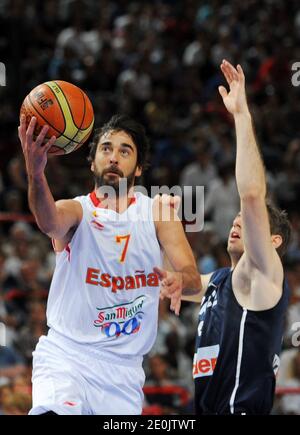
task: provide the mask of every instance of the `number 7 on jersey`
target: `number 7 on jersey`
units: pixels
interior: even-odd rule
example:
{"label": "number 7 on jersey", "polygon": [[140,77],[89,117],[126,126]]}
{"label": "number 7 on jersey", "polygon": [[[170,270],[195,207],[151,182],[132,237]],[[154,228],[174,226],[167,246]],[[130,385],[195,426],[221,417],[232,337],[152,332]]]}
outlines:
{"label": "number 7 on jersey", "polygon": [[123,243],[121,242],[125,241],[125,243],[120,259],[119,257],[119,262],[123,263],[125,261],[126,253],[127,255],[128,246],[130,238],[130,233],[129,235],[121,236],[116,236],[116,242],[119,243]]}

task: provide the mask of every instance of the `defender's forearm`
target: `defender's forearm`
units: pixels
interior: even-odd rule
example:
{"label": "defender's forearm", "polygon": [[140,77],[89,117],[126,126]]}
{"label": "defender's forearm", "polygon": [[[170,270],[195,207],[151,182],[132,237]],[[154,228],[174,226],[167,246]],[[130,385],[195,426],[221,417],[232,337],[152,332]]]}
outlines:
{"label": "defender's forearm", "polygon": [[51,192],[46,178],[44,174],[36,176],[29,176],[28,179],[29,186],[28,187],[28,198],[30,210],[31,210],[41,231],[47,234],[51,233],[56,229],[58,221],[58,214],[55,203],[54,199]]}
{"label": "defender's forearm", "polygon": [[236,178],[238,191],[241,199],[254,195],[259,195],[266,196],[266,190],[265,171],[259,148],[256,141],[252,120],[250,113],[247,110],[247,112],[234,116],[237,144],[236,169]]}

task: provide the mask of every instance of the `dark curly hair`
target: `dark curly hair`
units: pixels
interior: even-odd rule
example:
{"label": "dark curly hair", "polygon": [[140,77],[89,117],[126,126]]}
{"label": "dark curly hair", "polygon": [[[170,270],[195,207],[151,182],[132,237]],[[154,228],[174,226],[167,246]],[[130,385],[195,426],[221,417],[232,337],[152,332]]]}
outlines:
{"label": "dark curly hair", "polygon": [[286,252],[291,236],[291,226],[286,211],[282,210],[277,207],[268,199],[266,203],[269,219],[271,234],[274,235],[280,235],[282,238],[282,244],[278,247],[277,251],[281,258]]}
{"label": "dark curly hair", "polygon": [[92,141],[89,146],[90,148],[88,158],[88,160],[90,163],[94,161],[99,140],[101,136],[110,131],[123,131],[127,133],[132,139],[137,149],[137,164],[143,171],[149,167],[148,155],[149,151],[149,141],[146,135],[143,125],[137,122],[128,116],[124,115],[116,114],[105,124],[100,128],[95,130],[94,136]]}

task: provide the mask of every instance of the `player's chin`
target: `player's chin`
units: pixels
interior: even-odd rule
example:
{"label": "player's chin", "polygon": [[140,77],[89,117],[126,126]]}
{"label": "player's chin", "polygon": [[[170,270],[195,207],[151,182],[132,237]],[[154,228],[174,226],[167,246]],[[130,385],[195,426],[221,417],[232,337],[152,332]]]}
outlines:
{"label": "player's chin", "polygon": [[227,250],[229,254],[242,254],[244,250],[242,244],[240,243],[232,243],[229,241],[227,245]]}
{"label": "player's chin", "polygon": [[120,178],[120,176],[119,175],[115,173],[110,172],[105,174],[104,174],[103,178],[106,182],[110,182],[108,181],[115,183],[117,179],[118,181]]}
{"label": "player's chin", "polygon": [[120,177],[116,174],[113,176],[112,176],[109,174],[103,176],[104,184],[110,186],[115,187],[119,186],[120,181]]}

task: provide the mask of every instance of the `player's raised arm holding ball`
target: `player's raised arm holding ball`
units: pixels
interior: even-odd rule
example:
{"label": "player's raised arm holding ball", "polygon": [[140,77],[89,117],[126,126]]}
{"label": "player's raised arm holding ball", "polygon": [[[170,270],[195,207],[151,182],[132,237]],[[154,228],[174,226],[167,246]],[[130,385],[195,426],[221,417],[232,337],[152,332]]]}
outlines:
{"label": "player's raised arm holding ball", "polygon": [[26,124],[26,118],[24,114],[21,114],[20,123],[18,130],[24,156],[28,180],[28,196],[29,206],[41,231],[54,239],[70,238],[70,230],[75,229],[82,217],[82,209],[79,203],[73,200],[63,200],[55,202],[49,187],[45,174],[45,169],[47,162],[47,154],[56,141],[56,137],[53,136],[45,142],[47,134],[50,126],[44,125],[35,140],[33,137],[37,121],[36,117],[32,117],[28,126]]}
{"label": "player's raised arm holding ball", "polygon": [[71,240],[72,236],[82,217],[82,209],[79,203],[73,200],[60,200],[55,203],[45,176],[45,170],[48,154],[58,155],[71,153],[83,145],[92,132],[94,121],[94,114],[92,105],[87,95],[78,87],[68,82],[57,80],[43,83],[34,88],[25,98],[21,107],[20,125],[18,131],[24,155],[28,179],[28,196],[30,208],[41,231],[57,241],[63,247]]}

